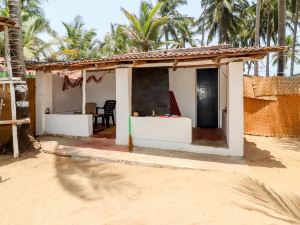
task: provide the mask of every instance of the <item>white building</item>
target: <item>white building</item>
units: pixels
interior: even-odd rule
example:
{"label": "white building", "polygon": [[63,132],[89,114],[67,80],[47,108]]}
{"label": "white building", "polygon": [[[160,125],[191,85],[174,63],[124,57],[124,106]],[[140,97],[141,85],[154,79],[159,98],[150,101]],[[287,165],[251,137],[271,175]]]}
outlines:
{"label": "white building", "polygon": [[[129,135],[129,118],[131,118],[131,130],[134,146],[174,150],[178,150],[227,156],[243,156],[244,133],[243,124],[243,61],[260,59],[270,52],[277,52],[283,49],[279,47],[264,47],[232,48],[226,45],[185,49],[163,50],[144,53],[134,53],[119,55],[103,59],[68,62],[33,63],[26,64],[28,68],[37,71],[36,82],[36,135],[53,134],[75,136],[89,136],[93,134],[93,115],[85,113],[86,102],[93,102],[102,107],[106,100],[116,100],[115,116],[116,120],[116,145],[128,145]],[[57,76],[59,70],[61,75],[69,71],[77,71],[83,78],[82,85],[62,91],[63,81],[62,76]],[[182,116],[162,116],[170,113],[170,102],[169,91],[173,91]],[[100,83],[93,82],[86,84],[86,80],[91,76],[102,79]],[[131,117],[134,112],[139,112],[140,117]],[[46,114],[46,108],[50,108],[50,114]],[[214,139],[221,136],[224,140]],[[152,116],[153,111],[157,116]]]}

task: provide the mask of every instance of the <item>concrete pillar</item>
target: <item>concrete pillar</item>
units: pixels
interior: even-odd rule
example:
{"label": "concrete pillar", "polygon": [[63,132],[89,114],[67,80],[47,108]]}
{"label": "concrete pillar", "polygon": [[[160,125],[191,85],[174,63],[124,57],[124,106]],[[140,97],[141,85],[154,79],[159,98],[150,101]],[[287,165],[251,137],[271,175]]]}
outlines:
{"label": "concrete pillar", "polygon": [[227,82],[228,86],[227,93],[227,109],[228,127],[227,140],[229,147],[230,155],[235,156],[244,156],[244,117],[243,112],[244,114],[243,99],[243,62],[233,62],[228,64],[228,73]]}
{"label": "concrete pillar", "polygon": [[116,71],[116,117],[117,121],[116,126],[116,144],[119,145],[128,145],[129,135],[129,124],[128,120],[131,115],[131,109],[132,77],[132,69],[130,68],[117,68]]}
{"label": "concrete pillar", "polygon": [[36,134],[39,135],[43,135],[45,130],[45,116],[46,108],[49,108],[51,113],[53,109],[52,90],[52,84],[53,74],[49,73],[38,72],[36,75],[36,97],[35,95],[36,101]]}

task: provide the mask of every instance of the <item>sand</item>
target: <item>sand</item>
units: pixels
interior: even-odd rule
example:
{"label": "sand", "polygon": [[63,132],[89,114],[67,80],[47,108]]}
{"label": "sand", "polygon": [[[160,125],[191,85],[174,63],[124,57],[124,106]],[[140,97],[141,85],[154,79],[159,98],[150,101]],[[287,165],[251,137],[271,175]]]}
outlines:
{"label": "sand", "polygon": [[249,168],[249,174],[239,173],[239,171],[229,172],[223,172],[154,168],[111,163],[101,163],[94,161],[84,161],[50,155],[44,153],[23,155],[21,159],[14,160],[9,156],[0,156],[0,225],[7,225],[84,225],[175,225],[220,224],[225,225],[240,224],[269,224],[295,224],[300,223],[300,139],[252,137],[247,135],[245,166]]}

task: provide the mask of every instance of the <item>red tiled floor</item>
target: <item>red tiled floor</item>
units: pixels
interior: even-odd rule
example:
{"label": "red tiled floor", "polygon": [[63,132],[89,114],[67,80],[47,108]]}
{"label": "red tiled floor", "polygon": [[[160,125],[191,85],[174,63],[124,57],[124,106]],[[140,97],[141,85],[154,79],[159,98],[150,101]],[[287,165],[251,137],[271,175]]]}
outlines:
{"label": "red tiled floor", "polygon": [[115,139],[116,137],[116,127],[112,125],[111,124],[110,128],[103,128],[103,130],[96,132],[95,131],[92,137],[97,138],[102,138]]}
{"label": "red tiled floor", "polygon": [[225,140],[225,137],[223,133],[222,129],[218,128],[193,128],[193,140],[197,140],[201,139],[211,141],[218,141]]}

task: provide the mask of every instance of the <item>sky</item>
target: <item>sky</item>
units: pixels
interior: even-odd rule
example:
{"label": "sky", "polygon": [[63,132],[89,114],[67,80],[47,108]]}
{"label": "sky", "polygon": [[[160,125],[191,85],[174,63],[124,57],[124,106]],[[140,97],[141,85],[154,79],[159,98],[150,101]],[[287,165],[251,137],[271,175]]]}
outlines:
{"label": "sky", "polygon": [[[127,20],[119,8],[123,7],[131,12],[138,12],[141,0],[48,0],[43,3],[43,8],[52,28],[58,32],[61,35],[65,34],[64,27],[63,29],[62,21],[70,23],[78,15],[80,15],[85,23],[87,28],[91,28],[96,29],[99,40],[103,40],[104,35],[108,32],[110,32],[110,23],[116,24],[114,23],[126,24]],[[187,0],[188,4],[180,8],[179,11],[184,14],[191,16],[198,19],[202,11],[200,3],[200,0]],[[262,74],[265,70],[264,66],[265,62],[261,61],[259,65]],[[296,73],[300,73],[300,64],[294,68]],[[276,74],[276,67],[271,67],[271,74]],[[214,40],[212,44],[217,44]],[[152,0],[152,2],[156,2],[156,0]],[[289,71],[288,67],[286,71]]]}
{"label": "sky", "polygon": [[[76,15],[81,15],[85,23],[87,28],[92,28],[96,29],[100,40],[106,33],[110,31],[110,23],[126,23],[126,19],[119,8],[123,7],[131,12],[138,12],[141,0],[49,0],[44,3],[44,9],[46,16],[49,20],[52,28],[61,33],[65,32],[64,31],[61,21],[70,22],[74,19]],[[196,18],[200,16],[201,11],[200,0],[188,0],[188,4],[180,8],[180,12]]]}

